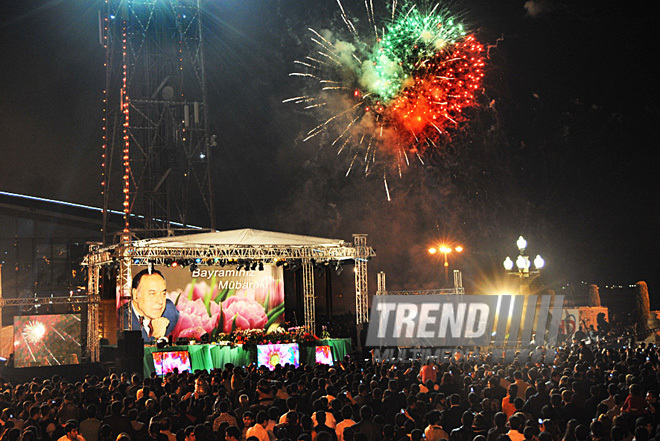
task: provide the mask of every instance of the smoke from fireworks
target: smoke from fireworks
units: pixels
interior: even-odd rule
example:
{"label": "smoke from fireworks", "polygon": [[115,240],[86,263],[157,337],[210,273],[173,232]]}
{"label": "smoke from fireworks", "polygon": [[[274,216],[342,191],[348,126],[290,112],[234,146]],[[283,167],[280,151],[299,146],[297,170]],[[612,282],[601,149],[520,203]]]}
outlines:
{"label": "smoke from fireworks", "polygon": [[[484,48],[449,12],[437,4],[429,9],[414,4],[398,7],[396,0],[390,6],[391,12],[382,27],[377,26],[372,0],[365,0],[367,19],[366,35],[362,35],[346,12],[341,1],[337,0],[342,20],[351,35],[352,41],[344,41],[332,32],[309,29],[315,52],[296,63],[300,70],[289,75],[313,81],[314,93],[283,100],[298,104],[309,110],[313,109],[327,112],[325,120],[307,133],[305,141],[326,132],[333,136],[332,144],[338,153],[347,152],[351,158],[347,173],[358,163],[362,162],[366,175],[378,164],[394,164],[400,176],[402,165],[408,165],[412,156],[422,162],[425,150],[442,148],[449,140],[451,134],[466,118],[462,110],[474,104],[484,76]],[[386,172],[384,170],[384,184],[389,197]]]}

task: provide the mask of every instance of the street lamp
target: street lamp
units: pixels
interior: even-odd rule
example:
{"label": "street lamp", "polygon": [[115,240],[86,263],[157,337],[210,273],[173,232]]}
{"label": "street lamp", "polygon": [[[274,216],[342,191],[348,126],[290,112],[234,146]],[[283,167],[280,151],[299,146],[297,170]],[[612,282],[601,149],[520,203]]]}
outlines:
{"label": "street lamp", "polygon": [[443,244],[437,248],[433,247],[428,250],[430,254],[443,253],[444,257],[445,286],[449,286],[449,270],[448,255],[454,251],[460,254],[464,249],[462,246],[458,245],[452,248],[452,247]]}
{"label": "street lamp", "polygon": [[523,292],[523,281],[526,277],[528,279],[539,274],[545,263],[543,258],[539,255],[537,255],[533,262],[534,268],[531,267],[531,263],[529,258],[525,253],[527,242],[521,235],[517,240],[516,244],[519,250],[519,254],[515,261],[515,270],[514,267],[514,262],[508,255],[502,264],[509,275],[515,276],[519,277],[521,286],[521,292]]}

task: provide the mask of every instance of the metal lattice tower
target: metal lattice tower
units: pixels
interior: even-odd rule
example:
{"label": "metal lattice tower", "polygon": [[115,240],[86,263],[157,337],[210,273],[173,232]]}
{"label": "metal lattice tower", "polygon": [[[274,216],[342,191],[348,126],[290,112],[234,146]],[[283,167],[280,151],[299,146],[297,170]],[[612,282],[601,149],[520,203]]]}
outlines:
{"label": "metal lattice tower", "polygon": [[303,275],[303,288],[304,310],[304,325],[308,333],[309,332],[315,334],[316,329],[315,322],[315,298],[316,298],[314,290],[314,268],[310,260],[304,259],[302,263]]}
{"label": "metal lattice tower", "polygon": [[170,230],[174,222],[178,227],[190,225],[193,218],[195,225],[206,224],[214,229],[214,218],[210,166],[210,149],[215,142],[208,132],[208,114],[203,49],[201,0],[106,0],[102,19],[101,40],[106,50],[106,78],[103,153],[103,232],[105,244],[112,232],[107,231],[109,210],[122,209],[124,214],[124,233],[133,232],[141,236],[159,236]]}
{"label": "metal lattice tower", "polygon": [[368,300],[367,277],[367,262],[369,258],[369,249],[367,246],[367,234],[353,234],[356,257],[355,260],[355,275],[356,297],[356,324],[360,325],[368,322]]}

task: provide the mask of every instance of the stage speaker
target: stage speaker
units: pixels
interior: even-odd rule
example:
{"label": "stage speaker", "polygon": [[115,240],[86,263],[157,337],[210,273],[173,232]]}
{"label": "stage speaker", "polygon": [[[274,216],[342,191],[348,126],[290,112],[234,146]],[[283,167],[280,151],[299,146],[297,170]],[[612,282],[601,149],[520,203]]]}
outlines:
{"label": "stage speaker", "polygon": [[129,374],[136,373],[142,376],[143,372],[144,344],[142,338],[141,331],[134,331],[125,330],[117,332],[117,347],[115,363],[117,373],[128,372]]}

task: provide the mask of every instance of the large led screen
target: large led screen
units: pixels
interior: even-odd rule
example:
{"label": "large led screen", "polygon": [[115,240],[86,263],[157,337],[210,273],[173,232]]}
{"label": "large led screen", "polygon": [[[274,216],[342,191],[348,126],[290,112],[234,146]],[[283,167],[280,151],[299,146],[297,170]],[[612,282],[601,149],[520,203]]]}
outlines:
{"label": "large led screen", "polygon": [[82,331],[80,314],[61,314],[57,315],[41,315],[19,316],[14,317],[14,367],[47,366],[73,364],[79,364],[81,356],[81,339]]}
{"label": "large led screen", "polygon": [[[282,268],[275,265],[258,265],[251,269],[236,270],[235,266],[228,265],[224,267],[199,264],[194,266],[178,267],[155,266],[164,275],[166,287],[166,302],[163,306],[162,317],[168,318],[168,326],[165,332],[166,337],[199,339],[206,333],[213,339],[218,333],[230,333],[237,330],[257,329],[266,331],[277,328],[284,320],[284,292]],[[132,311],[133,329],[138,329],[141,322],[135,309],[135,305],[120,305],[119,297],[116,305],[128,320],[128,311],[122,312],[122,308]],[[146,268],[142,266],[133,266],[132,271],[133,277]],[[147,327],[143,326],[143,338],[147,338]],[[156,329],[155,336],[160,338],[160,335]]]}

